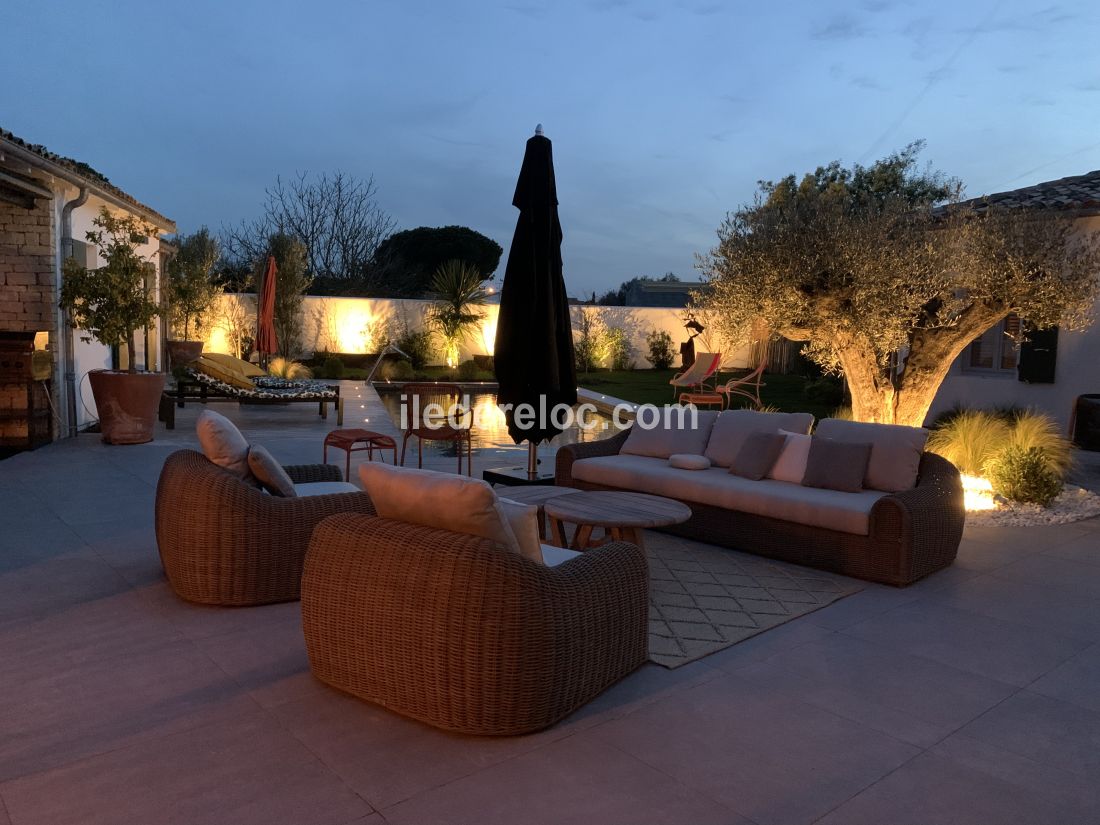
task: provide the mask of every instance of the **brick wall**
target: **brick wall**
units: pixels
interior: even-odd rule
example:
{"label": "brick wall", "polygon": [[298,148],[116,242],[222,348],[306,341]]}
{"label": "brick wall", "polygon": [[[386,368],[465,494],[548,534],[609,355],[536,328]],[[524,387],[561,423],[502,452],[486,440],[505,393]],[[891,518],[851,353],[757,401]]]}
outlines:
{"label": "brick wall", "polygon": [[47,200],[36,200],[36,209],[30,210],[8,203],[0,202],[0,331],[23,331],[54,330],[56,296],[53,212]]}

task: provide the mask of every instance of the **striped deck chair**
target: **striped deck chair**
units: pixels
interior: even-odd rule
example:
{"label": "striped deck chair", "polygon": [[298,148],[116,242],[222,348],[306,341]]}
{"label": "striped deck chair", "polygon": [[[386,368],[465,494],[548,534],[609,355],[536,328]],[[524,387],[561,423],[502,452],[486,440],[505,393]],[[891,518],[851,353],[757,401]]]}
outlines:
{"label": "striped deck chair", "polygon": [[675,375],[668,381],[673,388],[673,398],[675,399],[678,393],[685,389],[698,392],[713,392],[713,387],[707,384],[707,380],[715,377],[722,360],[722,353],[700,353],[690,367],[682,372]]}

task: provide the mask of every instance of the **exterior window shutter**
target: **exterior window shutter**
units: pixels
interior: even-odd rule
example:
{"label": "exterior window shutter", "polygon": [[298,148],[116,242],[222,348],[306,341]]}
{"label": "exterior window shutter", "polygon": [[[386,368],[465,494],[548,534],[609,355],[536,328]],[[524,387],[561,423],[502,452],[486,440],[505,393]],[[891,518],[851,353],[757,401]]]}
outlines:
{"label": "exterior window shutter", "polygon": [[1018,369],[1018,376],[1020,381],[1036,384],[1055,384],[1058,335],[1057,326],[1044,329],[1028,329],[1021,345]]}

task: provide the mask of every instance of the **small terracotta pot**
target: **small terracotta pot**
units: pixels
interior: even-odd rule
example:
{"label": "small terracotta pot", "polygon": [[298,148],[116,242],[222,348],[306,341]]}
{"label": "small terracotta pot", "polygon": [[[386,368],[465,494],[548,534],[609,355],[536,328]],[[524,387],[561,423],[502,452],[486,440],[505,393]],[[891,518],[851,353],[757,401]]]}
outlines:
{"label": "small terracotta pot", "polygon": [[203,347],[203,341],[167,340],[167,349],[172,367],[178,367],[185,366],[194,362],[202,355]]}
{"label": "small terracotta pot", "polygon": [[153,440],[159,405],[165,384],[166,376],[160,373],[134,373],[106,370],[91,370],[88,375],[100,422],[102,437],[105,442],[112,444],[140,444]]}

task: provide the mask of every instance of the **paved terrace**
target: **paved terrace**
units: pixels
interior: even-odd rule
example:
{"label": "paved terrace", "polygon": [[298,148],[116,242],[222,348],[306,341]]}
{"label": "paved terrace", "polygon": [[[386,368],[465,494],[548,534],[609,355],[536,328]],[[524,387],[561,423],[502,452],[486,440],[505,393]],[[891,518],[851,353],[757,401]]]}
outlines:
{"label": "paved terrace", "polygon": [[[499,741],[447,735],[324,687],[307,670],[297,604],[241,609],[202,608],[177,600],[162,579],[153,536],[153,492],[161,463],[172,450],[193,443],[194,407],[187,407],[175,432],[139,447],[106,447],[90,434],[0,463],[0,825],[328,823],[665,823],[1022,824],[1098,822],[1100,813],[1100,524],[1089,522],[1056,528],[968,530],[956,566],[904,591],[871,585],[858,594],[694,664],[672,671],[648,665],[555,728],[537,735]],[[222,404],[247,433],[286,462],[318,461],[325,426],[308,405],[244,409]],[[373,398],[362,407],[372,427],[381,411]]]}

